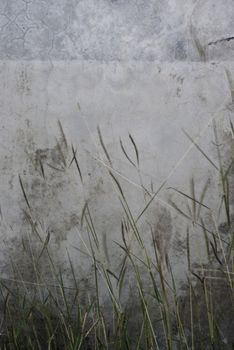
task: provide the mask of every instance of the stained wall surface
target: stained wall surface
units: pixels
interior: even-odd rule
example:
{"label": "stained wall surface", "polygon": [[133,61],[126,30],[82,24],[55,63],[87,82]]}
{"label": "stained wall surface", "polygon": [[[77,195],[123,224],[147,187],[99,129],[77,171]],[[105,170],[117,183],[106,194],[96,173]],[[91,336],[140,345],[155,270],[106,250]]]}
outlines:
{"label": "stained wall surface", "polygon": [[[1,178],[0,189],[1,214],[2,260],[2,273],[9,274],[6,256],[12,256],[22,264],[19,247],[23,237],[32,234],[27,215],[39,226],[44,238],[50,232],[51,245],[56,259],[63,264],[68,249],[77,266],[80,276],[89,276],[89,259],[75,248],[84,249],[82,231],[80,227],[82,210],[87,201],[90,205],[107,264],[114,265],[121,259],[114,242],[121,239],[120,228],[124,213],[119,200],[118,186],[108,172],[111,171],[123,188],[133,213],[136,218],[159,189],[158,194],[139,221],[142,234],[146,240],[151,228],[160,244],[163,255],[170,254],[177,276],[183,275],[185,260],[185,247],[187,219],[179,214],[171,202],[183,205],[183,200],[173,188],[189,194],[192,176],[199,196],[208,180],[211,187],[206,199],[208,206],[213,205],[217,190],[215,169],[190,140],[195,139],[204,152],[216,163],[217,159],[212,141],[214,121],[221,135],[230,143],[232,139],[229,121],[233,119],[234,73],[234,4],[232,0],[186,0],[48,0],[0,0],[0,140],[1,144],[0,157]],[[194,255],[203,260],[203,248],[199,236],[199,228],[193,225],[193,237]],[[79,170],[74,160],[74,149],[79,163]]]}

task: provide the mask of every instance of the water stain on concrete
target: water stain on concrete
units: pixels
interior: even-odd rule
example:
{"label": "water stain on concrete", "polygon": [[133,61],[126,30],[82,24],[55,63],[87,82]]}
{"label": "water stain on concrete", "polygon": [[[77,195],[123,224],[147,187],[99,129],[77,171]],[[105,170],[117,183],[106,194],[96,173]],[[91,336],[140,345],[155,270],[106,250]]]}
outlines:
{"label": "water stain on concrete", "polygon": [[[55,145],[50,148],[37,148],[33,138],[33,132],[21,130],[18,132],[20,145],[24,148],[27,160],[26,167],[26,175],[21,177],[24,188],[30,207],[32,213],[35,220],[43,223],[45,229],[50,231],[51,235],[53,235],[57,244],[66,239],[69,232],[79,224],[79,210],[76,204],[78,205],[78,200],[72,192],[72,173],[70,168],[70,164],[72,157],[72,153],[68,146],[67,140],[60,123],[58,123],[60,133],[59,137],[55,140]],[[20,206],[23,210],[28,209],[26,201],[23,200],[23,192],[22,194]]]}
{"label": "water stain on concrete", "polygon": [[27,67],[23,67],[19,72],[16,84],[17,88],[18,91],[20,95],[30,95],[31,89],[30,84],[31,86],[31,83],[29,73]]}

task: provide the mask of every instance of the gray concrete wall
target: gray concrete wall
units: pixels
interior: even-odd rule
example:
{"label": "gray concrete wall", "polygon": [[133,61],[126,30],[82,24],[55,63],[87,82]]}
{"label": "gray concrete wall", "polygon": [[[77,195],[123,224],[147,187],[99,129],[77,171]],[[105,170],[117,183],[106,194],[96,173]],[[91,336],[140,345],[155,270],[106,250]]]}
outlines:
{"label": "gray concrete wall", "polygon": [[[160,243],[163,255],[170,254],[177,277],[183,276],[185,265],[186,220],[170,205],[170,199],[181,205],[182,200],[170,187],[189,193],[189,180],[193,177],[199,194],[209,177],[211,189],[206,199],[208,204],[215,207],[217,187],[216,174],[212,166],[190,142],[183,130],[196,140],[205,152],[216,162],[216,154],[212,144],[213,134],[212,121],[216,121],[221,136],[231,143],[229,120],[233,120],[234,62],[234,3],[230,0],[206,0],[200,1],[160,0],[58,0],[54,1],[0,0],[0,104],[1,108],[0,151],[1,182],[0,186],[1,224],[3,274],[11,274],[6,261],[10,254],[25,272],[25,267],[19,248],[23,237],[32,235],[27,216],[28,212],[41,231],[42,236],[51,233],[51,245],[56,259],[66,266],[66,248],[70,252],[81,277],[88,278],[90,270],[89,259],[73,247],[84,249],[83,242],[86,238],[80,228],[81,211],[86,201],[90,204],[104,252],[102,258],[111,266],[117,266],[121,256],[113,241],[121,240],[120,228],[123,211],[118,198],[118,191],[107,171],[111,169],[123,187],[133,212],[136,217],[157,190],[164,183],[159,193],[139,223],[142,234],[147,242],[151,227]],[[204,259],[204,251],[199,228],[191,224],[194,258]],[[139,151],[139,170],[129,163],[121,150],[119,138],[132,159],[136,164],[136,154],[128,133],[133,136]],[[72,158],[71,144],[76,149],[83,177],[83,187],[74,163],[69,167]],[[100,144],[96,126],[100,128],[105,145],[112,160],[110,164]],[[19,180],[20,175],[29,203],[25,202]],[[209,214],[203,212],[204,218],[209,224]],[[148,195],[142,188],[142,184],[148,191]]]}
{"label": "gray concrete wall", "polygon": [[133,60],[142,61],[200,61],[205,59],[212,60],[232,60],[234,27],[233,20],[234,13],[232,0],[221,1],[205,0],[206,1],[192,0],[185,1],[177,0],[156,1],[132,0],[127,1],[119,0],[67,0],[51,1],[29,0],[2,0],[0,7],[1,15],[0,19],[1,29],[1,59],[58,60],[68,60],[125,61]]}

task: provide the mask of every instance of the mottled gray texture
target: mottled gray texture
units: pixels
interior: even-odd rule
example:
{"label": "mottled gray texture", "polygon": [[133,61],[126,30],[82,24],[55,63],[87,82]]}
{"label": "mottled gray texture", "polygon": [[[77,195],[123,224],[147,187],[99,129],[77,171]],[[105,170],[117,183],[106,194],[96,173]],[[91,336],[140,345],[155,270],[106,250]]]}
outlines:
{"label": "mottled gray texture", "polygon": [[232,0],[186,0],[56,0],[1,0],[0,7],[0,59],[33,59],[48,60],[79,59],[105,61],[120,61],[135,60],[152,61],[156,60],[165,61],[193,61],[222,59],[229,60],[233,58],[234,40],[229,39],[234,36],[234,4]]}
{"label": "mottled gray texture", "polygon": [[[185,267],[186,227],[189,221],[179,214],[170,204],[171,199],[189,213],[183,199],[169,188],[175,187],[189,194],[191,176],[196,183],[196,190],[199,195],[209,176],[211,189],[205,203],[216,205],[214,199],[217,192],[217,180],[212,166],[190,142],[182,130],[186,130],[192,137],[198,137],[197,141],[204,151],[214,160],[215,154],[212,139],[212,119],[216,120],[218,127],[230,135],[229,122],[233,117],[231,89],[233,64],[225,63],[168,63],[160,64],[131,61],[127,63],[119,62],[104,63],[92,61],[17,61],[2,61],[0,65],[1,147],[0,157],[1,171],[1,238],[13,250],[15,240],[19,240],[31,229],[24,212],[28,209],[18,179],[19,173],[25,187],[34,220],[39,222],[45,233],[49,230],[51,234],[50,246],[62,263],[68,249],[82,277],[89,274],[89,259],[75,250],[74,246],[84,248],[79,236],[81,212],[86,200],[90,202],[97,231],[104,248],[104,260],[112,266],[118,266],[120,257],[114,241],[121,240],[121,221],[123,214],[116,187],[108,173],[109,165],[98,139],[97,125],[101,130],[103,139],[112,161],[112,170],[122,186],[134,215],[139,214],[150,197],[141,189],[141,183],[152,194],[164,183],[163,187],[138,225],[150,250],[153,241],[150,237],[151,228],[154,233],[154,239],[161,242],[160,247],[163,260],[170,253],[176,275],[181,276]],[[199,227],[192,227],[193,233],[191,240],[194,258],[200,261],[205,258]],[[133,136],[139,150],[140,166],[139,172],[128,161],[121,150],[119,137],[132,160],[136,163],[136,156],[127,132]],[[71,144],[79,150],[77,154],[83,177],[83,190],[75,163],[69,166],[72,158]],[[204,209],[202,213],[205,221],[209,222],[209,213]],[[66,141],[58,123],[59,119],[63,125]],[[19,257],[18,251],[14,253]]]}
{"label": "mottled gray texture", "polygon": [[[19,173],[25,187],[33,219],[41,225],[42,235],[51,232],[50,247],[65,269],[67,248],[81,277],[89,278],[91,260],[76,250],[73,246],[83,247],[80,220],[83,207],[86,201],[90,203],[99,237],[103,247],[103,256],[99,257],[110,267],[118,266],[121,255],[116,249],[115,241],[121,240],[121,222],[123,214],[116,187],[108,173],[110,168],[122,185],[134,216],[138,215],[158,188],[165,183],[139,225],[148,249],[152,249],[151,230],[155,241],[159,242],[163,262],[169,253],[176,277],[181,278],[186,267],[186,229],[188,221],[170,205],[171,199],[189,213],[183,199],[169,187],[189,193],[189,182],[192,176],[196,184],[196,190],[199,196],[209,177],[211,189],[205,203],[213,205],[217,190],[217,180],[211,165],[191,143],[185,135],[184,130],[194,137],[205,152],[216,161],[212,142],[212,120],[216,120],[218,128],[231,144],[229,121],[233,119],[234,93],[233,55],[234,45],[234,2],[230,0],[146,0],[0,0],[0,140],[1,144],[0,159],[1,180],[0,187],[0,224],[1,240],[7,244],[1,250],[2,272],[7,274],[9,270],[5,266],[7,249],[20,265],[21,258],[19,248],[22,237],[32,234],[26,213],[28,209],[19,182]],[[204,260],[204,243],[201,238],[201,229],[191,223],[191,243],[194,259]],[[140,164],[138,171],[125,157],[120,146],[120,138],[131,159],[136,163],[136,156],[128,132],[133,136],[139,150]],[[83,188],[75,164],[70,165],[72,158],[71,144],[78,149],[78,157],[83,176]],[[112,161],[111,166],[100,145],[97,129],[98,124]],[[205,223],[210,224],[210,213],[203,212]],[[58,119],[62,123],[66,139],[58,124]],[[148,191],[142,191],[142,183]]]}

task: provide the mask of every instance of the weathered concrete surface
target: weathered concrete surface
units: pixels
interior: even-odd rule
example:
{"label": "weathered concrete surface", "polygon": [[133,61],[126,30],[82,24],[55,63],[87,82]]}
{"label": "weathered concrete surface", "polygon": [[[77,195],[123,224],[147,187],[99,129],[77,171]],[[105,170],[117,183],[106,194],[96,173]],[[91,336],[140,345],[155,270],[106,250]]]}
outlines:
{"label": "weathered concrete surface", "polygon": [[[104,250],[107,263],[114,266],[121,259],[113,241],[120,239],[120,226],[123,213],[116,188],[108,173],[110,168],[123,187],[136,217],[158,188],[165,184],[139,224],[146,240],[152,228],[164,256],[170,253],[176,274],[181,276],[185,265],[185,229],[187,222],[170,204],[170,199],[180,203],[179,198],[169,187],[175,187],[188,193],[190,177],[196,182],[196,189],[199,194],[209,177],[212,190],[206,200],[208,204],[213,204],[217,189],[215,185],[213,166],[192,146],[182,129],[192,137],[196,137],[203,150],[216,162],[213,144],[212,120],[215,120],[220,130],[230,136],[229,120],[233,118],[234,65],[232,61],[234,45],[234,3],[230,0],[183,1],[179,0],[155,1],[131,0],[127,1],[119,0],[67,0],[52,1],[2,0],[0,4],[0,86],[1,126],[0,131],[1,149],[0,156],[1,178],[1,237],[11,249],[9,253],[21,262],[18,246],[22,236],[30,235],[30,228],[24,211],[29,209],[34,220],[39,222],[43,231],[50,232],[55,254],[62,261],[68,247],[81,276],[88,276],[89,269],[88,258],[73,248],[82,246],[79,229],[81,213],[85,200],[89,201]],[[128,133],[132,135],[138,147],[140,160],[138,170],[128,161],[121,150],[119,137],[132,160],[136,164],[136,155]],[[203,259],[203,247],[194,226],[194,235],[192,240],[195,258]],[[71,144],[78,148],[78,157],[84,181],[83,188],[75,164],[69,165],[72,159]],[[98,139],[98,124],[113,164],[108,162]],[[19,181],[20,174],[29,203],[25,203]],[[6,261],[5,256],[6,248],[2,247],[2,260]],[[57,123],[61,122],[66,138]],[[148,195],[142,189],[142,184],[149,191]],[[3,263],[3,272],[9,271]]]}
{"label": "weathered concrete surface", "polygon": [[[13,245],[23,235],[30,231],[23,209],[31,212],[34,219],[42,225],[44,232],[50,231],[52,245],[57,256],[64,257],[66,247],[73,256],[81,274],[89,267],[85,257],[73,248],[83,246],[79,236],[81,212],[86,200],[90,203],[101,242],[109,251],[105,257],[110,265],[115,265],[119,260],[119,251],[116,255],[114,241],[121,239],[120,228],[123,211],[120,204],[116,187],[108,173],[110,169],[120,182],[135,216],[139,214],[151,197],[164,182],[163,187],[140,222],[143,237],[147,238],[152,226],[164,256],[169,252],[179,275],[183,272],[185,257],[185,227],[188,221],[178,214],[168,201],[173,198],[177,204],[183,200],[168,187],[174,187],[188,193],[190,178],[194,179],[199,194],[209,177],[213,187],[206,201],[210,205],[216,194],[214,169],[206,159],[191,143],[184,133],[183,128],[191,137],[196,138],[202,148],[211,158],[216,159],[212,142],[212,120],[224,131],[232,115],[232,101],[227,71],[232,71],[233,64],[196,63],[192,64],[166,64],[137,62],[121,63],[117,62],[105,63],[82,61],[67,62],[62,61],[50,62],[7,61],[1,63],[0,72],[1,98],[1,182],[2,238]],[[120,137],[130,158],[136,164],[136,153],[127,133],[132,134],[139,151],[139,173],[125,157],[120,146]],[[84,181],[83,189],[75,164],[69,165],[72,159],[71,144],[79,150],[77,154]],[[97,125],[100,129],[105,145],[113,162],[110,166],[98,139]],[[194,241],[194,258],[203,259],[203,251],[196,234]],[[20,185],[18,175],[20,174],[31,209],[27,208]],[[148,196],[141,188],[142,184],[149,192]],[[59,128],[58,119],[63,127],[63,133]]]}
{"label": "weathered concrete surface", "polygon": [[66,60],[75,59],[102,60],[107,61],[118,60],[122,61],[135,60],[152,61],[156,60],[167,61],[198,61],[206,59],[211,60],[217,59],[226,60],[232,59],[234,46],[234,6],[232,0],[186,0],[128,0],[51,0],[47,1],[39,0],[2,0],[0,6],[0,58],[5,59],[62,59]]}

